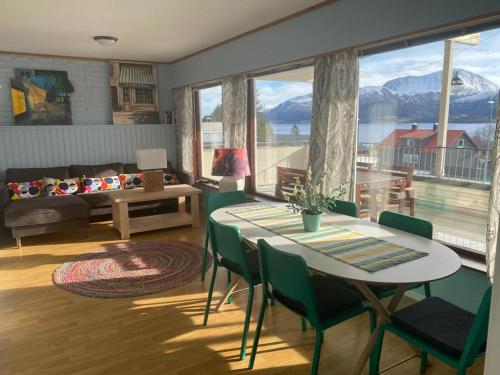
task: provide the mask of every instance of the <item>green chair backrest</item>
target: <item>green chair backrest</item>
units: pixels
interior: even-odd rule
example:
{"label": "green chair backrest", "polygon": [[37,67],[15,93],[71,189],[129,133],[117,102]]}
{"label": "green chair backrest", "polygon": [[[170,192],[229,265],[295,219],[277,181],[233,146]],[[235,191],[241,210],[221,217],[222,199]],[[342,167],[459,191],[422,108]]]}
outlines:
{"label": "green chair backrest", "polygon": [[334,200],[335,204],[336,205],[331,205],[329,208],[330,211],[333,212],[357,218],[359,217],[359,209],[355,202],[346,201],[342,200]]}
{"label": "green chair backrest", "polygon": [[207,219],[211,213],[220,208],[232,205],[246,203],[247,201],[246,195],[244,191],[233,191],[231,192],[222,192],[212,193],[208,195],[207,199],[205,212]]}
{"label": "green chair backrest", "polygon": [[486,342],[488,330],[492,288],[491,286],[487,288],[477,312],[466,343],[461,359],[466,365],[466,367],[471,366],[485,341]]}
{"label": "green chair backrest", "polygon": [[236,227],[223,224],[217,222],[210,217],[208,221],[211,245],[214,257],[218,254],[222,257],[233,263],[238,264],[242,271],[243,277],[248,281],[253,280],[245,259],[244,253],[247,250],[243,244],[239,229]]}
{"label": "green chair backrest", "polygon": [[276,249],[271,246],[263,239],[259,239],[258,244],[259,258],[261,270],[261,276],[264,288],[268,288],[269,283],[274,291],[275,289],[287,297],[304,305],[306,309],[308,317],[312,323],[319,323],[315,297],[313,291],[307,266],[303,258],[299,256],[283,252]]}
{"label": "green chair backrest", "polygon": [[402,214],[389,211],[385,211],[380,214],[378,223],[387,226],[420,236],[430,239],[432,239],[433,235],[433,224],[429,221]]}

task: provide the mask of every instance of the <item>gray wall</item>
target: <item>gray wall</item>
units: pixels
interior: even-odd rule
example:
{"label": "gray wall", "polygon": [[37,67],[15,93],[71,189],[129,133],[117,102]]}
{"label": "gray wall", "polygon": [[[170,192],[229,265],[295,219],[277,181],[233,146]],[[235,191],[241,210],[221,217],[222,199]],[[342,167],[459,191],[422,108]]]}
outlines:
{"label": "gray wall", "polygon": [[0,55],[0,125],[13,125],[12,104],[10,94],[10,79],[14,77],[14,68],[33,68],[59,70],[67,71],[69,79],[75,88],[75,92],[71,96],[71,104],[73,124],[91,125],[112,124],[111,107],[111,93],[109,81],[109,64],[104,61],[97,61],[62,59],[15,55]]}
{"label": "gray wall", "polygon": [[[7,167],[34,167],[64,165],[75,163],[104,163],[118,161],[130,162],[135,160],[135,148],[167,147],[169,161],[177,165],[177,146],[173,126],[155,125],[117,126],[112,124],[111,95],[109,80],[109,63],[105,61],[96,61],[17,55],[0,54],[0,181]],[[10,79],[14,77],[14,68],[32,68],[62,70],[66,71],[76,91],[71,96],[71,105],[73,125],[65,126],[14,126],[10,93]],[[172,68],[166,64],[157,64],[157,72],[160,113],[174,108],[172,92]]]}
{"label": "gray wall", "polygon": [[72,126],[44,126],[32,127],[0,126],[0,181],[3,180],[5,169],[10,168],[66,166],[73,164],[101,164],[113,162],[136,162],[135,150],[142,148],[153,148],[166,147],[168,154],[167,158],[176,165],[176,145],[173,126],[160,125],[74,125]]}
{"label": "gray wall", "polygon": [[283,63],[315,55],[413,32],[500,11],[500,0],[483,0],[477,1],[461,0],[340,0],[332,4],[288,21],[263,30],[173,64],[173,85],[177,87]]}

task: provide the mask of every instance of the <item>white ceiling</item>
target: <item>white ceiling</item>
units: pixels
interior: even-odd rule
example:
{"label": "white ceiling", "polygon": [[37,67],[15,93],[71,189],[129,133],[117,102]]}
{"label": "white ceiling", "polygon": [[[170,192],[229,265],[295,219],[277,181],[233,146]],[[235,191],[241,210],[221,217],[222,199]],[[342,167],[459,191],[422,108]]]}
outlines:
{"label": "white ceiling", "polygon": [[[0,0],[0,51],[21,52],[86,57],[166,62],[174,60],[320,3],[325,0],[141,0],[32,0],[16,1]],[[91,40],[94,35],[108,35],[117,37],[119,41],[113,47],[103,47]]]}

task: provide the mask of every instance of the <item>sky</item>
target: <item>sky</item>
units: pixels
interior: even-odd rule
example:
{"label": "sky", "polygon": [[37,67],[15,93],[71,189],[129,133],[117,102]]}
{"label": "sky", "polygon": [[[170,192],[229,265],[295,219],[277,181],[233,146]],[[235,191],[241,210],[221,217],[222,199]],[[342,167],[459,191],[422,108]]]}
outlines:
{"label": "sky", "polygon": [[[444,42],[437,42],[360,58],[360,86],[381,86],[389,80],[403,76],[428,74],[442,69]],[[481,32],[481,43],[475,47],[458,43],[454,43],[453,67],[465,69],[481,75],[500,86],[500,29]],[[256,87],[262,105],[267,109],[271,108],[291,98],[312,93],[312,83],[304,82],[272,81],[256,80]],[[201,91],[202,105],[202,115],[210,114],[216,104],[221,102],[221,86]]]}

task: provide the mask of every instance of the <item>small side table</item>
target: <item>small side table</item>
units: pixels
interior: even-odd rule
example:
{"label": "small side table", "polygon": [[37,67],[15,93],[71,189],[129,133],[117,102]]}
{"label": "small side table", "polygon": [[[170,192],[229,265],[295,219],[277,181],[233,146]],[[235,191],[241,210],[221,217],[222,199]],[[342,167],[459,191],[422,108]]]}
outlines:
{"label": "small side table", "polygon": [[[130,234],[174,227],[189,225],[195,227],[199,227],[199,195],[202,191],[189,185],[182,184],[166,186],[163,191],[157,192],[146,192],[141,188],[126,190],[119,190],[110,192],[109,194],[112,205],[113,219],[113,227],[119,231],[122,239],[126,239],[130,238]],[[128,207],[129,203],[153,201],[176,198],[178,201],[178,211],[173,213],[144,216],[134,218],[130,218]],[[186,212],[185,202],[187,197],[191,198],[191,213]]]}

